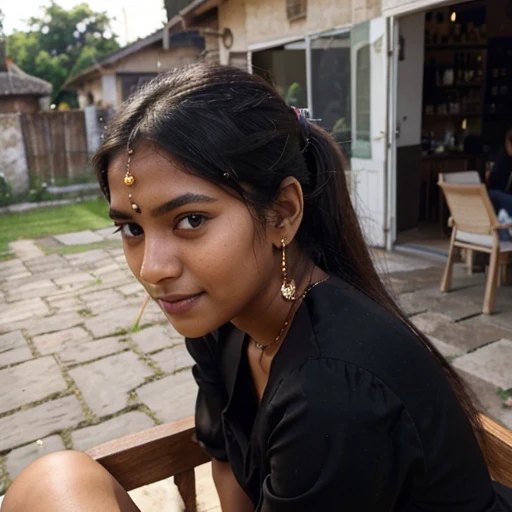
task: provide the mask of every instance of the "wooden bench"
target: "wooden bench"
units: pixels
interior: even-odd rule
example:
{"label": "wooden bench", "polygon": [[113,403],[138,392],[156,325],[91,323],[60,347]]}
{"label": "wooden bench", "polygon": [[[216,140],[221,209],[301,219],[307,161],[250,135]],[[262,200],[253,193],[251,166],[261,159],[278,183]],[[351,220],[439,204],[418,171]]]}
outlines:
{"label": "wooden bench", "polygon": [[[194,421],[192,417],[175,422],[159,426],[106,443],[92,449],[87,452],[110,472],[127,491],[174,476],[175,481],[185,505],[185,512],[196,512],[197,508],[196,501],[195,468],[209,461],[209,457],[194,440]],[[486,416],[482,415],[482,421],[486,435],[486,441],[495,448],[495,452],[499,455],[494,466],[490,468],[491,475],[496,480],[512,488],[512,432],[508,430]]]}

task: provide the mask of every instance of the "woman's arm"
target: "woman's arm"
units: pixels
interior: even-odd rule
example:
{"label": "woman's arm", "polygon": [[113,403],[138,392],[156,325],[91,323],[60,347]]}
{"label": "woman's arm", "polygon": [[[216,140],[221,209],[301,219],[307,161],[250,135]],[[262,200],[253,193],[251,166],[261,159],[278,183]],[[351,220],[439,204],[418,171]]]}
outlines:
{"label": "woman's arm", "polygon": [[254,512],[254,506],[246,493],[242,490],[233,473],[229,463],[212,459],[212,475],[220,500],[222,512]]}

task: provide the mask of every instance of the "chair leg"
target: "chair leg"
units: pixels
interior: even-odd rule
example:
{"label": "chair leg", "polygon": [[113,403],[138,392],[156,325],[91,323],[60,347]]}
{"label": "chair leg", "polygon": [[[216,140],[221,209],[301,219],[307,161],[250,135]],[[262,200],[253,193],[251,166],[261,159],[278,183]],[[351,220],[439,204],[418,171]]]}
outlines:
{"label": "chair leg", "polygon": [[497,286],[499,267],[499,248],[494,248],[490,256],[490,262],[488,272],[485,294],[483,308],[483,313],[489,315],[493,313],[495,304],[495,298]]}
{"label": "chair leg", "polygon": [[441,285],[441,292],[448,292],[451,287],[451,283],[452,273],[455,255],[455,244],[454,246],[455,238],[455,234],[456,230],[454,227],[452,234],[449,251],[448,258],[445,269]]}
{"label": "chair leg", "polygon": [[185,512],[197,512],[196,491],[195,478],[195,474],[194,469],[186,471],[182,473],[176,474],[174,477],[174,481],[176,485],[183,500],[185,507]]}
{"label": "chair leg", "polygon": [[474,254],[474,251],[470,249],[466,249],[466,254],[467,274],[469,275],[473,275]]}

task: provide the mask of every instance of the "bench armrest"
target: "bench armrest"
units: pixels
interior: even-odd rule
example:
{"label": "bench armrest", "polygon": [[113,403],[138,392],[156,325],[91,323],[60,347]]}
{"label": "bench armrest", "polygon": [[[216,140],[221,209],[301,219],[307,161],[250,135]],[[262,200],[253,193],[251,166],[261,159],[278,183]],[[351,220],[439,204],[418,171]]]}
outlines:
{"label": "bench armrest", "polygon": [[109,471],[127,491],[162,480],[169,477],[186,473],[192,471],[198,466],[207,462],[211,459],[194,440],[194,418],[188,418],[168,424],[157,426],[147,430],[125,436],[90,449],[87,453]]}
{"label": "bench armrest", "polygon": [[489,468],[490,473],[493,478],[503,484],[512,487],[512,432],[499,424],[484,414],[480,414],[480,419],[485,432],[486,444],[492,449],[493,460]]}

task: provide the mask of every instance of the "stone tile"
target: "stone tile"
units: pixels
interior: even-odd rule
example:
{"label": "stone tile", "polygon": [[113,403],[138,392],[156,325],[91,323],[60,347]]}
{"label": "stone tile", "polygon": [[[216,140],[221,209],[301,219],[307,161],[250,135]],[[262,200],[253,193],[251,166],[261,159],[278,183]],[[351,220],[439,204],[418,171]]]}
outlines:
{"label": "stone tile", "polygon": [[155,361],[162,370],[167,373],[172,374],[179,370],[192,367],[194,363],[194,361],[187,350],[184,343],[183,343],[169,349],[166,349],[151,356],[151,359]]}
{"label": "stone tile", "polygon": [[101,249],[96,249],[80,253],[72,254],[65,256],[66,260],[73,266],[88,267],[94,266],[95,263],[102,262],[104,263],[112,261],[111,257],[105,250]]}
{"label": "stone tile", "polygon": [[81,327],[75,327],[70,329],[66,329],[47,334],[40,335],[33,338],[33,342],[40,353],[44,355],[46,354],[57,353],[78,343],[84,342],[91,339],[91,338],[87,331]]}
{"label": "stone tile", "polygon": [[143,286],[137,281],[132,282],[134,283],[130,283],[122,286],[118,288],[119,292],[126,296],[133,296],[133,295],[141,292],[145,292]]}
{"label": "stone tile", "polygon": [[69,292],[65,293],[60,293],[54,296],[47,296],[46,300],[52,309],[60,313],[63,312],[77,312],[81,309],[86,308],[85,304],[81,301],[80,297],[76,295],[76,292]]}
{"label": "stone tile", "polygon": [[5,351],[26,346],[26,341],[21,331],[17,330],[0,335],[0,358],[2,351]]}
{"label": "stone tile", "polygon": [[90,331],[95,338],[104,337],[110,335],[114,335],[120,331],[127,331],[132,328],[138,316],[141,307],[131,306],[107,310],[97,316],[86,321],[85,324],[86,329]]}
{"label": "stone tile", "polygon": [[16,255],[16,257],[22,260],[28,260],[36,258],[41,258],[45,256],[45,253],[35,244],[34,240],[20,240],[9,243],[9,246]]}
{"label": "stone tile", "polygon": [[46,333],[50,333],[62,330],[66,330],[84,323],[84,318],[76,312],[72,311],[70,312],[56,313],[46,317],[33,319],[23,324],[24,328],[31,337]]}
{"label": "stone tile", "polygon": [[6,281],[4,282],[10,283],[11,281],[15,281],[19,279],[29,278],[33,278],[33,274],[29,271],[27,270],[23,270],[25,271],[11,273],[5,276],[0,278],[0,279]]}
{"label": "stone tile", "polygon": [[103,238],[97,234],[89,230],[84,230],[86,231],[72,233],[61,235],[55,235],[53,238],[57,240],[60,243],[67,246],[78,245],[83,245],[103,241]]}
{"label": "stone tile", "polygon": [[4,324],[17,322],[30,319],[37,315],[41,316],[49,313],[50,311],[44,301],[39,298],[31,298],[33,299],[22,300],[5,305],[0,313],[0,324]]}
{"label": "stone tile", "polygon": [[63,275],[63,276],[54,280],[57,285],[63,289],[69,288],[71,286],[87,284],[96,281],[96,278],[89,273],[83,272],[72,272],[67,275]]}
{"label": "stone tile", "polygon": [[464,371],[494,385],[503,389],[512,389],[512,341],[508,340],[500,340],[456,359],[453,364],[456,368]]}
{"label": "stone tile", "polygon": [[15,366],[0,370],[0,387],[2,395],[0,403],[0,413],[15,409],[22,406],[45,398],[55,393],[67,390],[67,385],[63,377],[60,369],[53,357],[43,357],[31,361],[25,362]]}
{"label": "stone tile", "polygon": [[28,347],[21,347],[12,349],[6,351],[0,352],[0,367],[2,367],[21,362],[27,361],[33,357],[31,352]]}
{"label": "stone tile", "polygon": [[68,372],[78,386],[86,402],[95,414],[100,417],[106,415],[115,413],[124,408],[128,405],[128,393],[135,388],[143,383],[145,379],[153,374],[152,370],[132,352],[127,352],[108,357],[98,361],[72,369]]}
{"label": "stone tile", "polygon": [[500,419],[503,425],[507,427],[510,430],[512,430],[512,408],[503,408],[502,413],[501,411]]}
{"label": "stone tile", "polygon": [[0,431],[2,434],[0,437],[0,451],[11,449],[21,445],[44,437],[63,429],[67,429],[75,427],[76,425],[85,420],[80,404],[75,396],[71,395],[66,397],[50,401],[29,409],[25,410],[0,418]]}
{"label": "stone tile", "polygon": [[95,315],[107,312],[113,308],[117,308],[125,304],[125,297],[116,291],[114,290],[104,290],[102,291],[91,291],[87,293],[83,293],[80,295],[82,300],[86,305],[85,307],[90,310]]}
{"label": "stone tile", "polygon": [[45,297],[55,292],[58,288],[51,280],[47,279],[41,280],[34,280],[22,286],[10,288],[6,298],[10,302],[34,298],[35,297]]}
{"label": "stone tile", "polygon": [[429,339],[432,343],[442,355],[446,358],[453,358],[457,357],[461,355],[461,349],[452,345],[451,345],[433,337],[429,336]]}
{"label": "stone tile", "polygon": [[61,270],[70,268],[67,262],[60,254],[52,254],[44,257],[33,260],[26,261],[25,266],[33,273],[44,273],[50,271],[54,271]]}
{"label": "stone tile", "polygon": [[[159,482],[133,490],[128,493],[141,512],[183,512],[185,508],[177,487],[174,483],[173,478],[169,478]],[[204,512],[199,507],[197,512]]]}
{"label": "stone tile", "polygon": [[414,291],[415,292],[410,292],[399,295],[397,299],[401,307],[407,315],[415,315],[419,313],[425,312],[431,309],[434,304],[432,299]]}
{"label": "stone tile", "polygon": [[114,226],[109,227],[98,230],[96,230],[95,233],[100,236],[104,239],[109,240],[118,240],[121,244],[122,242],[121,233],[117,232],[116,234]]}
{"label": "stone tile", "polygon": [[21,260],[17,259],[10,259],[12,260],[0,261],[0,280],[10,275],[22,273],[27,271],[25,264]]}
{"label": "stone tile", "polygon": [[452,322],[443,314],[428,312],[412,317],[413,323],[423,332],[436,339],[442,341],[452,347],[457,347],[456,353],[465,353],[487,344],[493,341],[496,341],[507,336],[507,331],[493,326],[487,323],[481,319],[482,315],[458,322]]}
{"label": "stone tile", "polygon": [[101,266],[95,266],[97,267],[90,271],[96,277],[102,277],[111,273],[116,272],[120,270],[119,265],[115,263],[110,259],[108,264],[101,263]]}
{"label": "stone tile", "polygon": [[59,354],[62,363],[67,366],[83,363],[120,352],[129,348],[127,344],[122,342],[117,338],[103,338],[103,339],[91,341],[82,340],[60,351]]}
{"label": "stone tile", "polygon": [[132,411],[96,425],[76,430],[71,433],[73,448],[77,450],[84,451],[103,443],[120,437],[129,434],[148,429],[155,425],[152,419],[144,413],[137,411]]}
{"label": "stone tile", "polygon": [[141,330],[131,335],[131,339],[138,345],[143,352],[148,353],[170,347],[179,343],[183,342],[183,337],[176,332],[169,323],[168,325],[155,325]]}
{"label": "stone tile", "polygon": [[190,416],[194,415],[195,404],[197,393],[197,387],[193,378],[191,371],[186,370],[145,385],[137,389],[137,394],[143,403],[145,403],[156,415],[162,422],[170,422]]}
{"label": "stone tile", "polygon": [[44,455],[58,451],[65,450],[65,446],[61,437],[57,435],[53,435],[29,444],[20,448],[11,451],[7,456],[5,466],[11,479],[16,478],[27,465]]}

